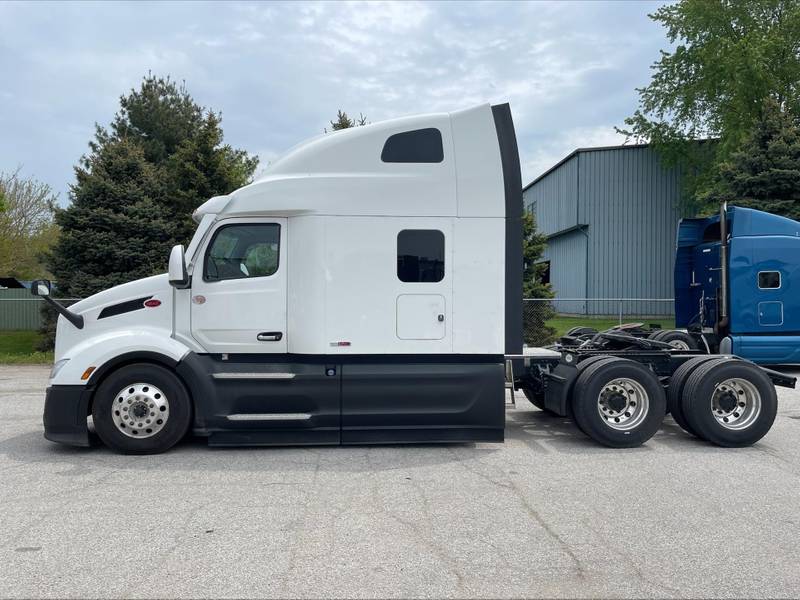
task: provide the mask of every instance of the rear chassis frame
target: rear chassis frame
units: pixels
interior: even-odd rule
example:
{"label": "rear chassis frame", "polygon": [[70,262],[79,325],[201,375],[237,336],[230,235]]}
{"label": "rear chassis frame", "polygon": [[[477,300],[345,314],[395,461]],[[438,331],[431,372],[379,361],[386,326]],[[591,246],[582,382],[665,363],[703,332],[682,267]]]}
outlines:
{"label": "rear chassis frame", "polygon": [[[560,357],[552,356],[520,355],[506,356],[507,359],[522,362],[523,368],[521,374],[514,379],[514,389],[522,389],[535,405],[561,416],[571,416],[570,399],[575,382],[579,374],[578,365],[583,361],[597,355],[619,357],[635,361],[648,367],[655,373],[664,387],[668,387],[670,378],[682,364],[693,357],[710,355],[696,351],[686,351],[662,348],[645,349],[641,348],[631,348],[618,350],[570,348],[560,350]],[[758,367],[768,375],[774,385],[791,388],[795,388],[796,378],[772,370]]]}

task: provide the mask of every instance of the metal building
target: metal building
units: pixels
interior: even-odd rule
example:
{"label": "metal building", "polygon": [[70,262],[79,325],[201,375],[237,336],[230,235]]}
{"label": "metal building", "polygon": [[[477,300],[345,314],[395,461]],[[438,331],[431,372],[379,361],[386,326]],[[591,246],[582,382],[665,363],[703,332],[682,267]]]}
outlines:
{"label": "metal building", "polygon": [[0,331],[15,330],[37,330],[41,325],[41,300],[30,295],[29,287],[30,283],[18,280],[12,277],[0,277]]}
{"label": "metal building", "polygon": [[[665,168],[656,152],[646,145],[621,146],[577,149],[524,188],[524,205],[535,214],[539,230],[547,235],[548,243],[544,258],[549,264],[549,279],[558,298],[589,299],[615,298],[662,299],[673,297],[673,267],[676,230],[680,215],[678,206],[681,184],[679,170]],[[575,301],[558,303],[558,312],[584,314],[616,314],[621,303]],[[673,305],[668,302],[626,302],[621,310],[628,314],[672,315]]]}

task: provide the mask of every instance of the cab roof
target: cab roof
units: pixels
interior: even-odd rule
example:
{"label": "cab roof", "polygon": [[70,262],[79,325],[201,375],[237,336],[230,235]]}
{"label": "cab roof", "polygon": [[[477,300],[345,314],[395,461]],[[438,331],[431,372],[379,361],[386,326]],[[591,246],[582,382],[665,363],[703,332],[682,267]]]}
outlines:
{"label": "cab roof", "polygon": [[198,222],[206,214],[216,214],[219,218],[254,215],[289,216],[307,214],[335,215],[494,216],[501,217],[505,215],[501,158],[491,105],[485,104],[464,110],[405,117],[337,131],[314,137],[294,147],[268,167],[256,181],[227,195],[212,198],[196,210],[192,217]]}

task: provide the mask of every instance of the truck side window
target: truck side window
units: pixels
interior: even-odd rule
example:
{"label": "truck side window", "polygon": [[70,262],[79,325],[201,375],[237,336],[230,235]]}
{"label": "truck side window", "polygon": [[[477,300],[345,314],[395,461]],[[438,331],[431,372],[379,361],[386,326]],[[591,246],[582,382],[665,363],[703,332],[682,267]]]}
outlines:
{"label": "truck side window", "polygon": [[279,260],[280,225],[273,224],[244,224],[224,226],[217,230],[206,252],[203,276],[205,281],[211,281],[270,276],[278,270]]}
{"label": "truck side window", "polygon": [[443,232],[437,230],[401,230],[397,237],[397,274],[399,279],[404,282],[440,282],[444,276],[445,241]]}
{"label": "truck side window", "polygon": [[443,146],[441,132],[435,128],[426,128],[395,134],[389,137],[384,145],[381,156],[381,160],[386,163],[439,163],[443,161]]}
{"label": "truck side window", "polygon": [[758,285],[759,289],[777,289],[781,287],[781,276],[779,271],[763,271],[758,273]]}

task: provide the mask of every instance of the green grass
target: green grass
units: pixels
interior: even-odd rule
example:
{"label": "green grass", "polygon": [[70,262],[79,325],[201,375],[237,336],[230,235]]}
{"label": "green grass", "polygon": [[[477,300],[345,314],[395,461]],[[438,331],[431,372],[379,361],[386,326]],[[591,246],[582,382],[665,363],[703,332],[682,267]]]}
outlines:
{"label": "green grass", "polygon": [[[547,325],[555,328],[558,336],[564,335],[566,331],[575,326],[582,326],[591,327],[600,331],[619,325],[619,319],[612,317],[602,317],[558,316],[545,322]],[[629,317],[623,316],[623,323],[632,323],[639,322],[644,323],[646,327],[651,324],[658,324],[664,329],[670,329],[674,328],[674,319],[667,317]]]}
{"label": "green grass", "polygon": [[39,340],[39,334],[35,331],[0,331],[0,364],[48,364],[53,362],[53,352],[40,352],[35,349]]}

